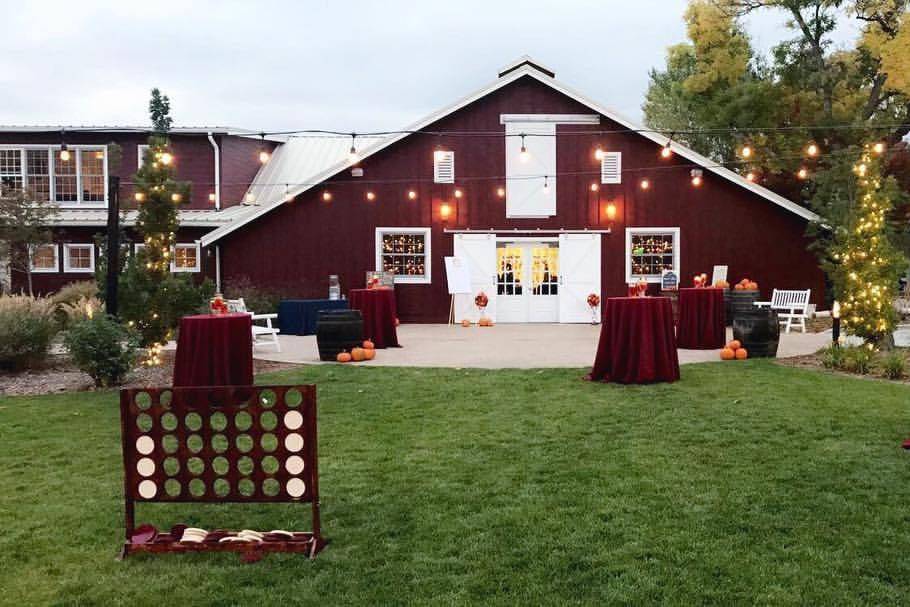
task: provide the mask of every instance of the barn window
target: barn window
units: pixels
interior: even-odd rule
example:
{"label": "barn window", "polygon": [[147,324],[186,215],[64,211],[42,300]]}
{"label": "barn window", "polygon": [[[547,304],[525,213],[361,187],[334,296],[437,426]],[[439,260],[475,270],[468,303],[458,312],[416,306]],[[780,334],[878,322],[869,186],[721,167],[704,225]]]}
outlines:
{"label": "barn window", "polygon": [[410,283],[429,284],[431,259],[430,254],[430,228],[376,228],[376,270],[381,271],[389,271],[395,273],[395,283]]}
{"label": "barn window", "polygon": [[622,171],[621,164],[621,152],[604,152],[601,159],[601,184],[620,184]]}
{"label": "barn window", "polygon": [[663,271],[672,269],[679,277],[680,271],[680,230],[677,226],[668,228],[627,228],[625,242],[626,270],[625,274],[627,282],[642,280],[649,282],[660,282]]}
{"label": "barn window", "polygon": [[0,186],[9,190],[21,190],[24,183],[24,176],[22,158],[22,151],[18,149],[0,149]]}
{"label": "barn window", "polygon": [[174,249],[174,254],[171,269],[172,272],[200,272],[200,248],[198,244],[194,243],[189,244],[177,244]]}
{"label": "barn window", "polygon": [[94,271],[94,245],[90,244],[64,244],[64,272],[90,273]]}
{"label": "barn window", "polygon": [[144,162],[149,149],[149,144],[137,144],[137,169],[141,169]]}
{"label": "barn window", "polygon": [[99,207],[106,201],[107,187],[107,155],[104,147],[75,145],[70,147],[71,151],[66,160],[60,158],[59,146],[35,145],[16,147],[0,146],[0,186],[13,189],[24,189],[37,200],[49,200],[70,205],[91,204]]}
{"label": "barn window", "polygon": [[435,150],[434,155],[434,183],[454,183],[455,179],[454,156],[454,151]]}
{"label": "barn window", "polygon": [[32,254],[31,265],[31,271],[38,273],[57,273],[59,268],[58,253],[58,248],[56,244],[37,245]]}

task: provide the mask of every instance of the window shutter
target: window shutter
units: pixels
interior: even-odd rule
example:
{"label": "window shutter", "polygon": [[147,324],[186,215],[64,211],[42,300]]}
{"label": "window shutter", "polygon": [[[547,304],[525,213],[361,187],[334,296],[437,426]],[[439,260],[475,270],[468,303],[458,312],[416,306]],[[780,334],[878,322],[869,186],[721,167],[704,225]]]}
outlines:
{"label": "window shutter", "polygon": [[434,152],[434,183],[454,183],[455,179],[454,160],[454,152],[438,150]]}
{"label": "window shutter", "polygon": [[621,184],[621,152],[605,152],[602,157],[601,162],[601,184]]}

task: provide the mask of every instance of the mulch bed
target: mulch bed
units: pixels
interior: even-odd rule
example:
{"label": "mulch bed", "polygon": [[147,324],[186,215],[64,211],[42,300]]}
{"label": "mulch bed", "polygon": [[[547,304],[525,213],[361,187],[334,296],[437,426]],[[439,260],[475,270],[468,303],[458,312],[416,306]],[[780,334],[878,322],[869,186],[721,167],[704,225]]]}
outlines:
{"label": "mulch bed", "polygon": [[[94,384],[90,377],[73,366],[65,355],[50,356],[45,368],[18,373],[0,372],[0,396],[33,395],[95,390]],[[174,351],[165,351],[161,353],[162,365],[155,367],[140,366],[132,372],[123,387],[164,386],[171,385],[173,375]],[[254,359],[254,374],[265,373],[299,367],[297,364],[265,361]]]}
{"label": "mulch bed", "polygon": [[[822,363],[822,356],[819,352],[806,355],[775,359],[775,362],[780,365],[813,370],[819,370],[839,375],[856,378],[884,380],[891,382],[910,384],[910,378],[906,377],[901,380],[893,380],[885,377],[881,369],[874,364],[869,373],[864,375],[855,373],[851,373],[836,369],[826,368]],[[896,350],[903,352],[908,363],[908,367],[910,367],[910,349],[903,349]]]}

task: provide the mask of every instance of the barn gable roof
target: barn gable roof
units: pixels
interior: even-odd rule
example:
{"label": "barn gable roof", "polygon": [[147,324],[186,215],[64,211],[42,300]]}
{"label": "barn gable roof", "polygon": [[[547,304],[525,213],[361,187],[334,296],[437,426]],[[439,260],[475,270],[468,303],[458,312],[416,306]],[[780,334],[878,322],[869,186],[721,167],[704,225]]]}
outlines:
{"label": "barn gable roof", "polygon": [[[249,190],[256,202],[246,214],[204,236],[201,241],[203,245],[209,245],[283,204],[287,200],[317,186],[326,180],[418,131],[523,77],[530,77],[590,108],[594,111],[652,141],[660,146],[670,146],[674,153],[798,216],[809,221],[819,221],[818,215],[723,166],[660,133],[645,131],[638,125],[615,111],[592,100],[555,79],[551,71],[525,56],[505,67],[497,80],[405,128],[402,133],[373,139],[371,143],[362,149],[357,160],[351,160],[347,155],[350,138],[339,139],[344,145],[336,143],[325,148],[332,148],[317,159],[304,159],[305,167],[293,162],[282,163],[286,170],[270,167],[276,158],[262,168],[254,181],[269,184],[300,184],[293,187],[282,188],[279,197],[272,186],[270,191]],[[284,146],[280,146],[276,151],[279,161]],[[266,197],[256,197],[257,192]],[[297,151],[289,149],[289,153]]]}

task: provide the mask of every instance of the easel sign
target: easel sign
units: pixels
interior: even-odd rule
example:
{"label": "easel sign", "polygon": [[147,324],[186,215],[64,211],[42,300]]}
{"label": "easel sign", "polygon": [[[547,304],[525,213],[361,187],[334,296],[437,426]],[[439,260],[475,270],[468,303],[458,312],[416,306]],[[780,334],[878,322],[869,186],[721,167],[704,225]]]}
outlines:
{"label": "easel sign", "polygon": [[449,324],[454,324],[454,296],[460,294],[472,294],[470,270],[465,260],[453,256],[444,258],[447,278],[448,292],[450,295],[450,303]]}
{"label": "easel sign", "polygon": [[712,281],[711,285],[715,285],[722,281],[727,281],[728,271],[728,265],[713,265]]}
{"label": "easel sign", "polygon": [[664,291],[673,291],[678,290],[679,279],[677,274],[671,270],[663,270],[661,277],[661,289]]}

